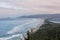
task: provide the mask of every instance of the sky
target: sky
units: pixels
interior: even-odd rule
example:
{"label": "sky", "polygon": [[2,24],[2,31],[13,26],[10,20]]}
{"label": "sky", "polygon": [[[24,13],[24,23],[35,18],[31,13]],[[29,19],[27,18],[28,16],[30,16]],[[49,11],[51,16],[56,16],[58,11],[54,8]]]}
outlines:
{"label": "sky", "polygon": [[60,0],[0,0],[0,18],[9,17],[13,17],[25,15],[29,15],[40,14],[55,14],[60,13]]}

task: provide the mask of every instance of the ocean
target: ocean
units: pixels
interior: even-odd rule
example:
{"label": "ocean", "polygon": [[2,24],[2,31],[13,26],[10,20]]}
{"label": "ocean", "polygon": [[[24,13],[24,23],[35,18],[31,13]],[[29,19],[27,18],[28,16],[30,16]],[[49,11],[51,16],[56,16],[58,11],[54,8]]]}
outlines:
{"label": "ocean", "polygon": [[41,24],[42,19],[32,18],[28,19],[30,18],[20,18],[22,19],[9,20],[0,20],[0,40],[24,40],[24,37],[27,37],[27,31],[33,28],[36,28],[38,24]]}

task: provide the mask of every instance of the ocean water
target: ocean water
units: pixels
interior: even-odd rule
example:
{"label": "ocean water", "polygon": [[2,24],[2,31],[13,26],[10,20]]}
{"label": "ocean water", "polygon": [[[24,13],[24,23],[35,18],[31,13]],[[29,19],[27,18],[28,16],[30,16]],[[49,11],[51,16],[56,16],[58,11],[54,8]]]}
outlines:
{"label": "ocean water", "polygon": [[27,37],[27,31],[31,29],[32,28],[36,28],[38,24],[41,24],[42,19],[38,19],[32,18],[34,19],[29,18],[31,19],[27,18],[20,18],[22,19],[9,20],[0,20],[0,40],[24,40],[24,37]]}
{"label": "ocean water", "polygon": [[60,23],[60,17],[58,18],[53,18],[48,21],[50,21],[54,23]]}

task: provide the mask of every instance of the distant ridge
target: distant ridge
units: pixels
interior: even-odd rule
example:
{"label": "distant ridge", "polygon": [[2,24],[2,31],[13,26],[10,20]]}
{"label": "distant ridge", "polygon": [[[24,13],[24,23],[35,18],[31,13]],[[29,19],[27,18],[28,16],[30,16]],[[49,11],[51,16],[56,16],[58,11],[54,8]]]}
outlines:
{"label": "distant ridge", "polygon": [[40,18],[45,19],[55,17],[53,18],[58,17],[56,18],[60,17],[60,14],[36,14],[38,15],[33,15],[25,16],[17,17],[20,18]]}
{"label": "distant ridge", "polygon": [[44,19],[55,18],[60,18],[60,14],[37,14],[35,15],[26,15],[28,16],[24,15],[26,16],[21,16],[14,18],[8,18],[10,17],[6,18],[0,18],[0,20],[14,20],[22,18],[39,18]]}

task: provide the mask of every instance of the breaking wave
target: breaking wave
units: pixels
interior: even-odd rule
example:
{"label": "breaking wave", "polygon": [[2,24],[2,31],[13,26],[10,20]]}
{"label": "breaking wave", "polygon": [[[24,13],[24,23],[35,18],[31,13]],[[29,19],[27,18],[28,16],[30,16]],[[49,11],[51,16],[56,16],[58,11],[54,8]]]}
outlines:
{"label": "breaking wave", "polygon": [[[41,23],[42,19],[26,19],[22,20],[23,19],[19,20],[15,20],[11,21],[13,20],[9,21],[5,21],[1,24],[8,25],[8,27],[9,28],[2,27],[5,28],[5,30],[10,28],[9,27],[11,27],[10,30],[9,30],[6,32],[5,33],[6,35],[10,35],[11,36],[6,36],[0,37],[0,40],[22,40],[20,39],[24,40],[24,35],[26,38],[27,34],[26,36],[27,31],[31,29],[31,28],[35,28],[37,25]],[[4,24],[4,22],[5,22],[5,23]]]}

